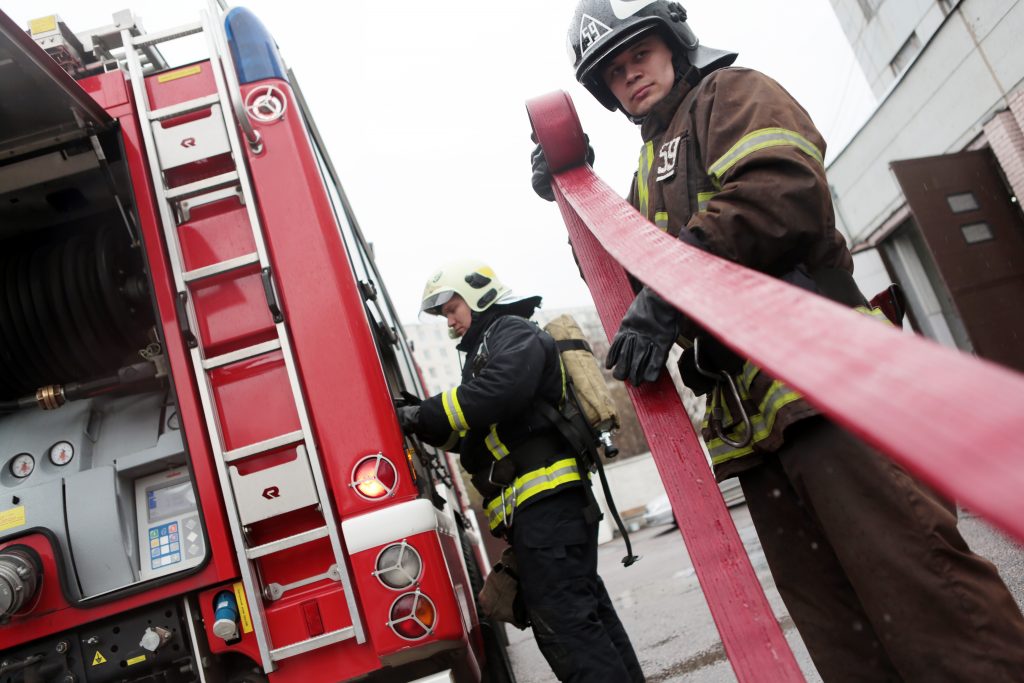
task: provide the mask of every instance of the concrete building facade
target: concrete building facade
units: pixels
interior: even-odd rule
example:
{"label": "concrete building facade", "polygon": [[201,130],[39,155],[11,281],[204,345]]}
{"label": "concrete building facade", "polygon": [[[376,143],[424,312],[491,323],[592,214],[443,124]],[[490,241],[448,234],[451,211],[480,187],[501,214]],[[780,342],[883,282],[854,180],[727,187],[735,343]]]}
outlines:
{"label": "concrete building facade", "polygon": [[1024,75],[1024,0],[830,0],[866,77],[880,101],[871,117],[828,167],[838,220],[856,254],[857,278],[866,293],[873,294],[892,280],[900,284],[907,296],[910,321],[915,330],[940,342],[1024,370],[1024,323],[1018,322],[1019,304],[1024,298],[1024,222],[1017,197],[1024,197]]}

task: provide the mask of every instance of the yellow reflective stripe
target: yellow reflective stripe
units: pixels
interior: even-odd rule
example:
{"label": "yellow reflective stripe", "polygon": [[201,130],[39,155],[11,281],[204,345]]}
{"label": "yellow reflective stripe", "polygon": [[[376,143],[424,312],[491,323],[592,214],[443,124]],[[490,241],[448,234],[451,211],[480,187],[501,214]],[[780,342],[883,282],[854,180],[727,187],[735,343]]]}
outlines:
{"label": "yellow reflective stripe", "polygon": [[449,436],[445,443],[438,447],[440,450],[447,451],[451,450],[458,442],[461,437],[464,436],[465,432],[458,432],[452,431]]}
{"label": "yellow reflective stripe", "polygon": [[[766,439],[771,433],[780,410],[787,405],[801,398],[800,394],[780,381],[773,381],[756,414],[750,417],[753,437],[750,445],[740,449],[736,449],[717,437],[706,443],[714,465],[752,453],[754,445]],[[743,436],[741,423],[728,436],[737,442]],[[705,429],[709,428],[711,406],[706,411],[703,425]],[[723,403],[725,421],[728,423],[731,419],[727,403]],[[746,399],[746,392],[741,389],[741,393]]]}
{"label": "yellow reflective stripe", "polygon": [[873,318],[883,321],[891,326],[892,323],[881,309],[877,308],[869,308],[865,306],[858,306],[854,308],[858,312]]}
{"label": "yellow reflective stripe", "polygon": [[654,222],[657,227],[663,231],[668,231],[669,216],[667,212],[664,211],[660,211],[655,213],[655,220]]}
{"label": "yellow reflective stripe", "polygon": [[500,460],[509,454],[509,450],[501,441],[497,433],[497,423],[491,425],[490,431],[485,438],[485,443],[488,449],[495,458],[495,459]]}
{"label": "yellow reflective stripe", "polygon": [[744,364],[742,372],[739,378],[739,383],[744,395],[749,392],[751,384],[756,376],[760,371],[760,368],[752,363],[748,360]]}
{"label": "yellow reflective stripe", "polygon": [[778,146],[794,146],[823,165],[823,156],[818,148],[803,136],[794,131],[782,128],[764,128],[752,132],[744,136],[727,152],[709,167],[708,173],[717,187],[723,175],[738,162],[750,154],[761,149]]}
{"label": "yellow reflective stripe", "polygon": [[649,219],[649,194],[648,183],[651,170],[653,166],[654,152],[653,141],[648,141],[645,145],[641,153],[637,178],[637,197],[639,205],[639,212]]}
{"label": "yellow reflective stripe", "polygon": [[469,429],[460,405],[457,394],[458,386],[442,394],[442,403],[451,427],[453,431],[464,431]]}
{"label": "yellow reflective stripe", "polygon": [[507,518],[512,515],[517,506],[542,492],[549,491],[572,481],[580,481],[581,477],[575,458],[567,458],[558,461],[547,467],[541,468],[520,476],[508,487],[504,490],[504,496],[500,495],[491,500],[486,509],[490,529],[495,529]]}
{"label": "yellow reflective stripe", "polygon": [[698,202],[698,212],[703,212],[707,210],[707,206],[710,201],[718,192],[716,191],[711,191],[709,192],[699,192],[697,196]]}

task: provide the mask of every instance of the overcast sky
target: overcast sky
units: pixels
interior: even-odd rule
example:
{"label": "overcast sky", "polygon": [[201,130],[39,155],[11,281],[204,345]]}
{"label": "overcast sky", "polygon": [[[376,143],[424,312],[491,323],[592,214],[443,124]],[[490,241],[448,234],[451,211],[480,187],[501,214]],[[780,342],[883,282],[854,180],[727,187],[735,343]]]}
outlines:
{"label": "overcast sky", "polygon": [[[342,0],[333,3],[255,0],[243,4],[254,11],[274,35],[289,66],[295,71],[365,234],[374,245],[379,266],[403,320],[415,323],[421,289],[428,275],[446,260],[465,257],[483,258],[518,293],[542,294],[547,309],[590,304],[589,292],[579,279],[557,207],[538,199],[530,187],[530,130],[523,102],[528,98],[558,89],[569,91],[596,152],[595,171],[625,195],[640,145],[639,131],[620,114],[606,111],[573,78],[565,46],[566,29],[577,0],[453,0],[449,2]],[[780,81],[806,108],[828,141],[830,159],[865,121],[875,103],[827,0],[688,0],[689,22],[703,44],[739,52],[738,65],[759,69]],[[40,15],[58,13],[74,32],[110,23],[113,11],[130,7],[151,32],[194,21],[205,4],[196,0],[88,0],[0,0],[0,6],[19,26]],[[171,60],[181,56],[164,49]]]}

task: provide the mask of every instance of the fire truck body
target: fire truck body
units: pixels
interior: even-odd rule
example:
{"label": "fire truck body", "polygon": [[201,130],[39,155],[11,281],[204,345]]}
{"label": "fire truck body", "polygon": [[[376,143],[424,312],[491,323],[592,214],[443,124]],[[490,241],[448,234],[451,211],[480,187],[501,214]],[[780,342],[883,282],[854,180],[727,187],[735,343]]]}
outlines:
{"label": "fire truck body", "polygon": [[[200,24],[158,34],[144,34],[125,12],[104,35],[74,36],[55,18],[33,22],[31,37],[2,15],[3,88],[19,102],[18,114],[5,114],[0,183],[0,487],[0,681],[257,681],[324,683],[363,677],[400,681],[434,674],[479,679],[484,643],[473,600],[483,565],[472,517],[441,453],[404,441],[394,416],[393,396],[424,392],[378,272],[296,85],[266,31],[250,13],[236,8],[223,17],[213,6]],[[156,45],[192,33],[206,41],[210,58],[168,69]]]}

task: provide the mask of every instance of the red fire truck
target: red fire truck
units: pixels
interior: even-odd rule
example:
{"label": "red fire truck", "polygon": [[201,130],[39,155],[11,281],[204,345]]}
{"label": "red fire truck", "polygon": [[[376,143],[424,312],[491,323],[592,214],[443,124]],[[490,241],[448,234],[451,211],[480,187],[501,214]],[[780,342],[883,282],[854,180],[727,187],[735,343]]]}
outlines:
{"label": "red fire truck", "polygon": [[[0,548],[0,683],[217,682],[333,683],[353,679],[376,681],[511,679],[500,636],[478,620],[475,597],[486,560],[464,490],[446,455],[402,438],[393,407],[397,397],[424,394],[407,341],[309,112],[269,33],[249,11],[212,6],[196,24],[146,34],[130,12],[115,14],[112,25],[75,35],[55,16],[32,21],[27,32],[0,13]],[[205,58],[172,69],[161,53],[161,44],[188,36],[202,44]]]}

